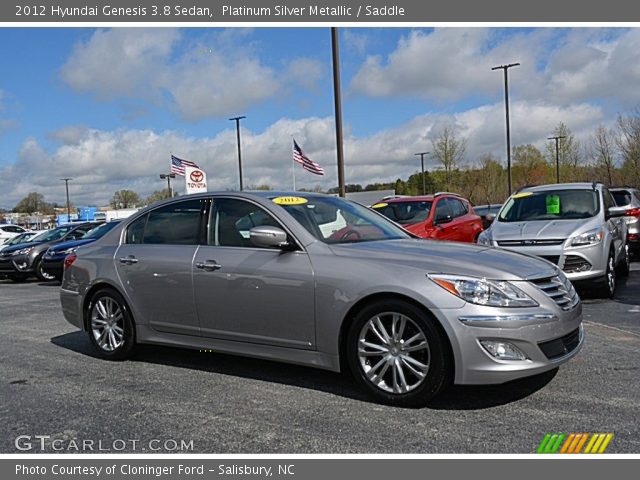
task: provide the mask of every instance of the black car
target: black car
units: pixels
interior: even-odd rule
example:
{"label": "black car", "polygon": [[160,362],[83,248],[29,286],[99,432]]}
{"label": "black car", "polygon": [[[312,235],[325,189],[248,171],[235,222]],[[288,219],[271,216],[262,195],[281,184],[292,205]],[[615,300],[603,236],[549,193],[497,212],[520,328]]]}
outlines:
{"label": "black car", "polygon": [[83,222],[79,223],[70,223],[42,233],[34,237],[30,241],[12,246],[0,251],[0,275],[5,275],[10,279],[16,282],[21,282],[34,275],[44,281],[53,280],[54,276],[47,273],[42,269],[42,257],[51,245],[62,241],[78,239],[85,235],[88,231],[99,225],[102,222]]}
{"label": "black car", "polygon": [[487,229],[491,224],[502,206],[502,204],[487,204],[485,205],[481,205],[473,206],[475,213],[481,217],[483,225],[483,229]]}

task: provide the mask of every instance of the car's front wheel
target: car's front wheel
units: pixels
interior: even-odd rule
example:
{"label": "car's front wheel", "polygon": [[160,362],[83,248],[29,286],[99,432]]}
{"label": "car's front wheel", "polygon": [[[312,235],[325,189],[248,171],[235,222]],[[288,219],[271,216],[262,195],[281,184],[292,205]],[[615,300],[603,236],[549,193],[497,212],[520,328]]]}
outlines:
{"label": "car's front wheel", "polygon": [[112,290],[100,290],[93,295],[87,311],[88,332],[91,342],[101,357],[109,359],[120,360],[127,358],[132,354],[135,346],[135,330],[132,318],[126,303],[120,294]]}
{"label": "car's front wheel", "polygon": [[42,258],[38,258],[35,263],[34,267],[37,278],[42,281],[50,281],[55,280],[55,275],[51,274],[44,270],[44,268]]}
{"label": "car's front wheel", "polygon": [[621,277],[627,277],[630,272],[630,258],[629,247],[626,243],[623,248],[622,257],[620,263],[618,267],[618,275]]}
{"label": "car's front wheel", "polygon": [[606,272],[604,276],[599,282],[596,282],[596,286],[601,293],[603,298],[614,298],[617,282],[617,278],[615,264],[615,257],[612,249],[608,257],[606,267]]}
{"label": "car's front wheel", "polygon": [[445,345],[447,341],[430,315],[411,303],[395,299],[375,302],[360,311],[353,320],[347,335],[346,354],[350,369],[357,381],[380,402],[392,405],[408,407],[422,407],[446,386],[451,364]]}

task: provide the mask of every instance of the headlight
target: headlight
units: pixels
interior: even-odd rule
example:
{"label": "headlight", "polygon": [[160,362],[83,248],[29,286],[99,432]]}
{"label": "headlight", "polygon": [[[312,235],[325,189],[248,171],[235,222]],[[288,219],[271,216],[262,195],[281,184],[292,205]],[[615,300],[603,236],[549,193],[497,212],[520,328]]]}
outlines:
{"label": "headlight", "polygon": [[35,247],[27,247],[29,248],[24,248],[16,251],[11,254],[14,255],[16,256],[19,255],[26,255],[30,253],[33,249]]}
{"label": "headlight", "polygon": [[477,241],[478,244],[481,245],[491,246],[491,240],[490,236],[487,232],[486,230],[479,234]]}
{"label": "headlight", "polygon": [[576,236],[575,236],[570,239],[570,247],[579,247],[584,246],[595,245],[601,242],[604,236],[604,232],[601,228],[597,228]]}
{"label": "headlight", "polygon": [[490,280],[480,278],[450,275],[439,275],[429,275],[429,278],[444,289],[470,303],[481,305],[500,307],[529,307],[538,306],[538,303],[510,282]]}

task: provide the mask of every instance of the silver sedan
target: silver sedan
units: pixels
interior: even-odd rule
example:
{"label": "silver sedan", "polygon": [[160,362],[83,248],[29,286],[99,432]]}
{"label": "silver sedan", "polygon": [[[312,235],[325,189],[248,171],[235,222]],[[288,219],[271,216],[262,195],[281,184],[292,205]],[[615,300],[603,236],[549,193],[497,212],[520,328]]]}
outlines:
{"label": "silver sedan", "polygon": [[339,371],[349,369],[359,384],[380,402],[403,406],[423,406],[451,382],[459,384],[501,383],[553,369],[578,353],[583,341],[581,302],[566,276],[554,264],[525,255],[482,246],[418,239],[375,212],[347,200],[319,194],[301,193],[240,193],[227,192],[192,195],[164,201],[139,212],[95,242],[67,256],[60,298],[66,320],[86,332],[99,355],[113,360],[128,358],[137,344],[146,343],[215,350]]}

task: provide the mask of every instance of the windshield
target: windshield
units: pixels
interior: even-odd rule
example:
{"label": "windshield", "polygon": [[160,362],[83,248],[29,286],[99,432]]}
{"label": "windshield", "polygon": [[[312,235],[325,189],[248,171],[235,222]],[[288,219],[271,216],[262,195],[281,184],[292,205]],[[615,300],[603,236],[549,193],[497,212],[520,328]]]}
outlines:
{"label": "windshield", "polygon": [[513,222],[526,221],[584,219],[595,216],[599,210],[599,204],[597,192],[590,190],[573,190],[554,190],[538,192],[521,192],[510,197],[501,211],[498,218],[502,222]]}
{"label": "windshield", "polygon": [[64,226],[43,232],[30,239],[30,241],[38,241],[45,242],[50,241],[57,240],[61,238],[69,231],[74,227],[70,225],[68,226]]}
{"label": "windshield", "polygon": [[353,202],[336,197],[296,196],[292,197],[278,197],[271,199],[282,207],[289,213],[308,231],[317,239],[327,244],[350,243],[380,240],[402,239],[411,238],[405,231],[369,209]]}
{"label": "windshield", "polygon": [[105,235],[109,231],[118,225],[119,221],[112,221],[100,225],[90,230],[81,238],[84,239],[98,239]]}
{"label": "windshield", "polygon": [[35,235],[34,233],[30,232],[26,233],[24,233],[10,239],[6,242],[6,245],[15,245],[19,243],[23,243],[28,241],[29,239]]}
{"label": "windshield", "polygon": [[428,218],[432,205],[432,201],[401,201],[403,202],[379,203],[374,205],[371,207],[388,218],[400,224],[412,224],[424,221]]}

